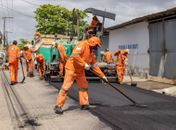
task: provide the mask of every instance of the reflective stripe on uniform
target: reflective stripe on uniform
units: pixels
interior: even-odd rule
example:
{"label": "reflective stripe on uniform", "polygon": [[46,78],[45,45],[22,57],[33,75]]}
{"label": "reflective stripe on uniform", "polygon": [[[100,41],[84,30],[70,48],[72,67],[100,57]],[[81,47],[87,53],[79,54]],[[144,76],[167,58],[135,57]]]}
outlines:
{"label": "reflective stripe on uniform", "polygon": [[76,50],[81,50],[81,47],[78,46],[77,48],[76,46]]}
{"label": "reflective stripe on uniform", "polygon": [[67,90],[62,87],[61,90],[67,93],[69,91]]}
{"label": "reflective stripe on uniform", "polygon": [[98,64],[94,64],[92,65],[90,66],[92,67],[99,67]]}
{"label": "reflective stripe on uniform", "polygon": [[88,91],[88,88],[78,88],[79,91]]}
{"label": "reflective stripe on uniform", "polygon": [[70,56],[79,56],[79,54],[73,54]]}
{"label": "reflective stripe on uniform", "polygon": [[18,57],[14,55],[9,55],[9,57],[16,58]]}

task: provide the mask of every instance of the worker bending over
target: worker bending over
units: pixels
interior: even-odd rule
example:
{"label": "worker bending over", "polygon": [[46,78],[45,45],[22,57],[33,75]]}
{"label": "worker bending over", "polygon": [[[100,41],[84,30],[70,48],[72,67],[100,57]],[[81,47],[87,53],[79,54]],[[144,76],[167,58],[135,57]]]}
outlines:
{"label": "worker bending over", "polygon": [[37,62],[39,75],[41,80],[43,80],[43,76],[45,68],[45,63],[44,56],[42,54],[38,54],[35,58]]}
{"label": "worker bending over", "polygon": [[10,77],[11,85],[13,85],[17,83],[18,66],[18,60],[20,56],[20,50],[17,46],[17,41],[14,40],[12,45],[10,46],[9,47],[7,51],[8,57],[9,67],[10,73]]}
{"label": "worker bending over", "polygon": [[59,77],[62,78],[64,74],[64,71],[67,58],[66,52],[64,46],[62,44],[56,43],[55,46],[58,50],[59,56]]}
{"label": "worker bending over", "polygon": [[116,56],[117,56],[116,66],[116,70],[118,78],[118,84],[122,84],[123,82],[123,80],[125,68],[126,67],[128,66],[128,59],[127,55],[129,52],[129,50],[127,49],[123,50],[117,50],[115,54],[113,55]]}
{"label": "worker bending over", "polygon": [[112,54],[109,50],[110,49],[106,49],[104,54],[105,60],[107,64],[113,63],[114,61]]}
{"label": "worker bending over", "polygon": [[65,74],[64,81],[57,98],[55,109],[55,113],[60,114],[64,113],[63,112],[62,109],[65,103],[65,102],[67,95],[68,92],[72,85],[75,79],[77,81],[79,93],[79,102],[81,106],[81,110],[85,110],[89,109],[88,90],[88,83],[85,76],[85,71],[84,69],[88,70],[91,68],[96,74],[102,78],[107,81],[107,79],[103,73],[100,69],[100,68],[96,66],[96,61],[94,56],[93,49],[96,45],[97,46],[101,47],[101,43],[99,38],[95,37],[91,37],[90,39],[83,41],[79,42],[75,47],[73,50],[72,54],[68,60],[67,61],[65,68]]}
{"label": "worker bending over", "polygon": [[24,47],[23,52],[23,56],[26,61],[26,66],[27,76],[29,77],[33,77],[34,75],[34,69],[33,64],[32,53],[34,53],[38,51],[39,50],[34,50],[30,49],[27,45],[25,46]]}

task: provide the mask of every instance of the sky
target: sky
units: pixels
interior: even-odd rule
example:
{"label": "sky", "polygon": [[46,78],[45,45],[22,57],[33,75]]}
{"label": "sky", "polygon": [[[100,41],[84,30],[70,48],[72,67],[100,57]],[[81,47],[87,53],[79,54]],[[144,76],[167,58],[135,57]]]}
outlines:
{"label": "sky", "polygon": [[[83,10],[87,8],[94,8],[102,10],[105,10],[116,14],[116,19],[115,21],[106,19],[105,23],[105,27],[108,27],[122,23],[138,17],[143,16],[154,13],[166,10],[171,8],[176,7],[176,0],[0,0],[0,30],[2,33],[3,27],[3,22],[2,17],[14,17],[12,18],[7,18],[6,21],[6,30],[8,33],[8,37],[9,41],[15,40],[19,40],[21,38],[32,40],[34,32],[35,32],[35,20],[34,18],[35,14],[33,13],[37,7],[38,8],[40,4],[47,4],[49,3],[55,5],[59,4],[60,5],[69,9],[77,8]],[[86,20],[90,23],[91,16],[93,15],[89,15],[90,17]]]}

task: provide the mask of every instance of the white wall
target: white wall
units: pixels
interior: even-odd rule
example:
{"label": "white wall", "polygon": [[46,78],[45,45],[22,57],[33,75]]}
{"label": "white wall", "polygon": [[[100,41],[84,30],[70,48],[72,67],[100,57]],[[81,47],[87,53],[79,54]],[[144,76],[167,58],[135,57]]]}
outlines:
{"label": "white wall", "polygon": [[139,69],[140,72],[144,71],[149,69],[149,56],[147,52],[149,48],[149,38],[148,23],[146,22],[142,22],[140,23],[139,23],[131,25],[118,29],[111,31],[110,30],[109,41],[109,48],[113,53],[118,49],[127,48],[130,50],[129,59],[129,66],[135,68]]}

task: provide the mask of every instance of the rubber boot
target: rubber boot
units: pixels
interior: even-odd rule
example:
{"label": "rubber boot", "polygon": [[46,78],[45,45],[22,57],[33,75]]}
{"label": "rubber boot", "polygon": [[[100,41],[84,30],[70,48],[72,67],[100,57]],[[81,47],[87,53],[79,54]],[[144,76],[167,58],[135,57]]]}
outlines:
{"label": "rubber boot", "polygon": [[90,109],[89,105],[81,105],[81,108],[79,109],[84,110],[89,110]]}
{"label": "rubber boot", "polygon": [[61,107],[55,106],[54,110],[56,114],[63,114],[63,111]]}
{"label": "rubber boot", "polygon": [[11,81],[10,85],[15,85],[15,82],[13,81]]}

